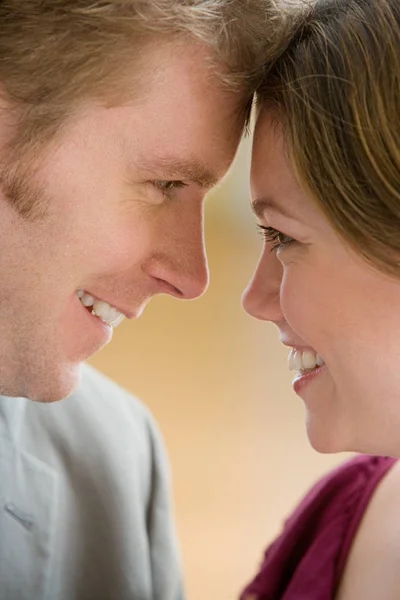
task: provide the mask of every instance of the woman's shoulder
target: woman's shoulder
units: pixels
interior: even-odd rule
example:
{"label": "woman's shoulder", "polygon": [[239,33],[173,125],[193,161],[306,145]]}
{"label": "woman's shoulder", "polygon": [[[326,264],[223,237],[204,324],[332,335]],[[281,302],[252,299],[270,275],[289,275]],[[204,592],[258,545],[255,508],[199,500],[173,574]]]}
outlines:
{"label": "woman's shoulder", "polygon": [[[395,459],[375,456],[358,455],[331,471],[317,482],[286,521],[282,533],[267,550],[262,567],[258,575],[246,590],[241,598],[277,598],[285,595],[285,599],[290,600],[300,596],[310,598],[323,597],[332,598],[337,590],[346,567],[353,544],[370,503],[383,482],[396,464]],[[339,600],[357,600],[357,596],[344,596]],[[383,597],[378,594],[374,599]]]}
{"label": "woman's shoulder", "polygon": [[376,600],[376,598],[385,598],[385,600],[398,600],[400,588],[400,462],[397,462],[379,482],[370,498],[359,525],[349,552],[339,588],[335,600]]}

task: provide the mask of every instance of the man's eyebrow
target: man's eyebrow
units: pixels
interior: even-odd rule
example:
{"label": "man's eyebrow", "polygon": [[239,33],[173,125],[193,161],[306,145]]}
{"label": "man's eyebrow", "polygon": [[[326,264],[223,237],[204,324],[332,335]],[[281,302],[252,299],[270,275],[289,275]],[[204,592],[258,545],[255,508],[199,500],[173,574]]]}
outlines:
{"label": "man's eyebrow", "polygon": [[165,180],[188,180],[198,185],[203,188],[209,189],[213,187],[219,182],[220,178],[217,173],[207,167],[194,158],[183,159],[176,157],[163,157],[152,159],[144,159],[139,163],[139,167],[151,173],[159,173]]}
{"label": "man's eyebrow", "polygon": [[258,198],[251,203],[252,209],[257,218],[262,219],[264,215],[264,212],[269,210],[275,212],[279,213],[284,216],[288,218],[293,218],[293,216],[288,213],[283,207],[276,203],[273,199],[269,198]]}

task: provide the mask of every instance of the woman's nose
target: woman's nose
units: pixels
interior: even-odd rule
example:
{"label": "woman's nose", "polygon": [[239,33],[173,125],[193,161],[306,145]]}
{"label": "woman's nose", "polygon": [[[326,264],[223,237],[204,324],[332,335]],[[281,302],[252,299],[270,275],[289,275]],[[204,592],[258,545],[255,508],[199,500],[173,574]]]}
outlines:
{"label": "woman's nose", "polygon": [[275,253],[268,248],[265,248],[261,256],[254,275],[244,293],[242,299],[242,303],[246,312],[257,319],[279,323],[283,318],[280,301],[280,291],[282,279],[282,272],[283,268]]}

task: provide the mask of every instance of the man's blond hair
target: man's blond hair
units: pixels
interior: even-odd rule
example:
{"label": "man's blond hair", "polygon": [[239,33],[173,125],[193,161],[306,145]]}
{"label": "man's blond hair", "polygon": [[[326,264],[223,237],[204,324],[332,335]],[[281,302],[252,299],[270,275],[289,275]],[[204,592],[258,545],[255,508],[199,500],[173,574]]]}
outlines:
{"label": "man's blond hair", "polygon": [[189,37],[209,47],[218,64],[222,65],[221,76],[231,89],[246,90],[249,98],[263,66],[273,54],[278,33],[279,12],[275,8],[275,0],[3,0],[0,5],[0,85],[7,98],[16,109],[17,134],[16,139],[21,149],[52,136],[79,102],[92,98],[107,102],[118,101],[127,68],[132,74],[132,66],[144,59],[146,44],[156,40],[158,44],[169,39]]}

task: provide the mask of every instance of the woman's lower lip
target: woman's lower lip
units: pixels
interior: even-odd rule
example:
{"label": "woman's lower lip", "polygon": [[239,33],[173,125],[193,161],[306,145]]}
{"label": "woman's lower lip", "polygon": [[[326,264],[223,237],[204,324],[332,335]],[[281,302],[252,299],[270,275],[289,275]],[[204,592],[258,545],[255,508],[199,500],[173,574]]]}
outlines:
{"label": "woman's lower lip", "polygon": [[298,374],[293,381],[292,385],[294,390],[296,394],[300,395],[300,392],[310,383],[314,380],[326,369],[326,365],[321,366],[311,371],[304,374]]}

